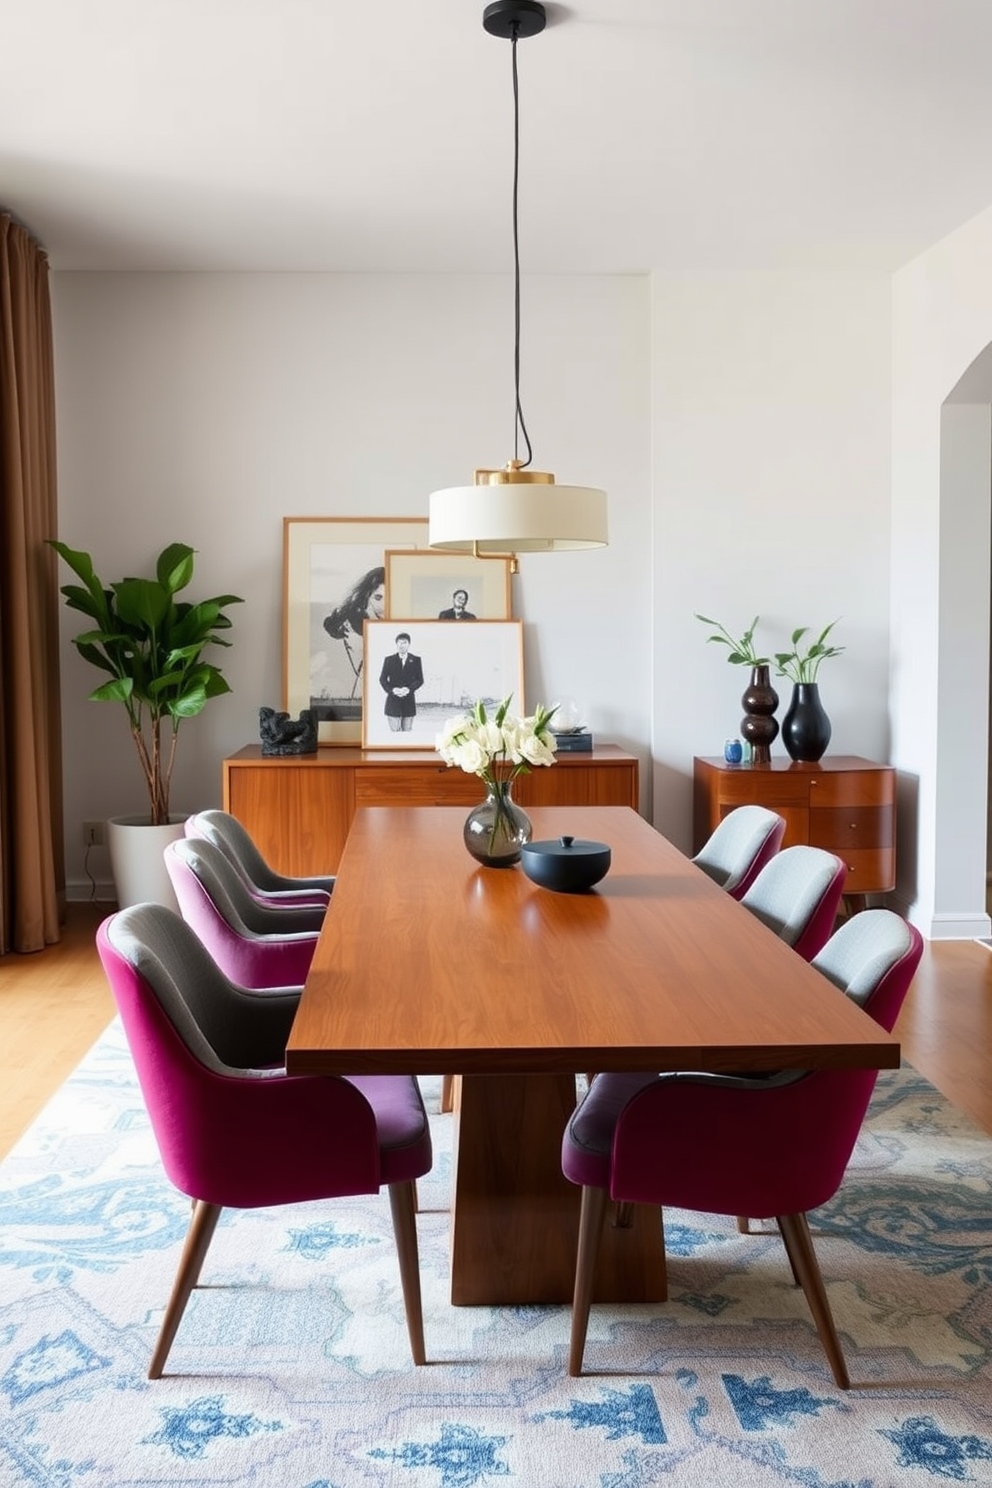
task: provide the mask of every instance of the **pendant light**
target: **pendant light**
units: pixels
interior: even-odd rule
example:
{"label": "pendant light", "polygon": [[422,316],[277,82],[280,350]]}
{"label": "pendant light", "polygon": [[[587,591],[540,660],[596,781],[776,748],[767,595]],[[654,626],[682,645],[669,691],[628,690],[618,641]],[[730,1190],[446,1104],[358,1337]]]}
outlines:
{"label": "pendant light", "polygon": [[[499,469],[476,469],[472,485],[434,491],[429,500],[429,547],[443,551],[470,553],[478,557],[511,558],[511,571],[517,572],[515,555],[519,552],[548,552],[589,548],[607,545],[606,492],[592,487],[557,485],[553,474],[529,469],[533,455],[520,400],[520,266],[518,233],[519,97],[516,50],[518,40],[539,34],[546,24],[545,6],[536,0],[495,0],[484,8],[483,27],[488,33],[511,42],[514,129],[512,215],[514,270],[514,457]],[[520,458],[521,437],[526,450],[526,458]]]}

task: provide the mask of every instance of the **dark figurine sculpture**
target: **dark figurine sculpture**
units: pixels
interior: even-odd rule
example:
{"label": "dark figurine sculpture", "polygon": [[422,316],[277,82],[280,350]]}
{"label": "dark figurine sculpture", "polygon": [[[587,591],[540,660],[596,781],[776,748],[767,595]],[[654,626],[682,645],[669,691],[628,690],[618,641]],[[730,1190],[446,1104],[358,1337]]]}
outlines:
{"label": "dark figurine sculpture", "polygon": [[298,720],[292,720],[287,712],[278,712],[272,708],[263,706],[259,710],[261,749],[263,756],[283,756],[316,753],[318,748],[317,729],[312,710],[302,710]]}

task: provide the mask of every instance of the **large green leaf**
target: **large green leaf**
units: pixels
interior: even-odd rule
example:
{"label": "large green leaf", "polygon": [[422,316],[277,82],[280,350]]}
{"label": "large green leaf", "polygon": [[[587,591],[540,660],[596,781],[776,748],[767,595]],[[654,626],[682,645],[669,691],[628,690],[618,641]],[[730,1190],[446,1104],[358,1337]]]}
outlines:
{"label": "large green leaf", "polygon": [[194,567],[194,550],[187,545],[175,543],[168,546],[160,555],[156,564],[156,574],[158,581],[171,595],[188,586],[192,578]]}
{"label": "large green leaf", "polygon": [[112,586],[116,598],[119,615],[126,626],[145,631],[155,631],[162,625],[168,615],[172,602],[170,592],[157,582],[152,580],[127,578]]}

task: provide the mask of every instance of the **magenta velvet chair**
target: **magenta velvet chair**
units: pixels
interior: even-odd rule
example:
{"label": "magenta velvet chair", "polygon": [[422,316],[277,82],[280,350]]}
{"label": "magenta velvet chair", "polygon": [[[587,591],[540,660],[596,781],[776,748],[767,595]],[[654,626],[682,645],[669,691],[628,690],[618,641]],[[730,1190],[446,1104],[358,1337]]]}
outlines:
{"label": "magenta velvet chair", "polygon": [[787,823],[778,814],[759,805],[743,805],[729,812],[721,821],[692,861],[735,899],[741,899],[761,870],[780,850]]}
{"label": "magenta velvet chair", "polygon": [[843,893],[848,868],[838,857],[817,847],[798,845],[780,851],[766,863],[739,901],[807,961],[812,961],[833,932]]}
{"label": "magenta velvet chair", "polygon": [[[876,1070],[851,1069],[750,1076],[696,1074],[600,1074],[569,1123],[563,1142],[563,1173],[583,1188],[569,1363],[570,1375],[581,1375],[596,1258],[608,1199],[716,1213],[776,1219],[795,1278],[803,1289],[837,1386],[847,1389],[850,1382],[809,1230],[806,1213],[830,1199],[839,1187],[859,1133],[877,1077]],[[868,910],[845,921],[813,964],[887,1030],[892,1028],[923,951],[921,934],[889,910]]]}
{"label": "magenta velvet chair", "polygon": [[309,905],[326,908],[335,881],[333,876],[292,877],[278,873],[267,862],[247,830],[237,818],[223,810],[209,809],[193,814],[185,823],[184,830],[187,837],[205,839],[221,850],[237,870],[253,896],[272,906],[296,907]]}
{"label": "magenta velvet chair", "polygon": [[416,1080],[402,1075],[288,1076],[280,1066],[300,992],[253,993],[231,983],[218,969],[191,929],[168,908],[144,903],[111,915],[99,928],[96,942],[123,1024],[165,1171],[175,1186],[194,1200],[191,1224],[149,1370],[149,1378],[159,1379],[223,1207],[255,1208],[389,1190],[411,1350],[415,1364],[425,1362],[415,1209],[415,1180],[430,1170],[432,1155],[429,1127]]}
{"label": "magenta velvet chair", "polygon": [[192,927],[226,977],[240,986],[252,988],[302,986],[308,973],[326,909],[319,906],[284,907],[262,904],[252,896],[237,871],[218,847],[203,839],[184,838],[169,844],[163,855],[183,918]]}

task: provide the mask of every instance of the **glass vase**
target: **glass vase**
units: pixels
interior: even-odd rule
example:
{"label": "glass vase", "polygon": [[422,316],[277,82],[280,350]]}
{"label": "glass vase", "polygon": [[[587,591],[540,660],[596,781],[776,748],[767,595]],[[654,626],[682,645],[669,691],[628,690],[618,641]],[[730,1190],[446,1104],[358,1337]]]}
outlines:
{"label": "glass vase", "polygon": [[511,781],[499,780],[486,784],[487,798],[469,813],[462,831],[465,845],[471,855],[483,865],[494,867],[511,866],[520,861],[522,846],[532,839],[532,825],[530,819],[512,797]]}

